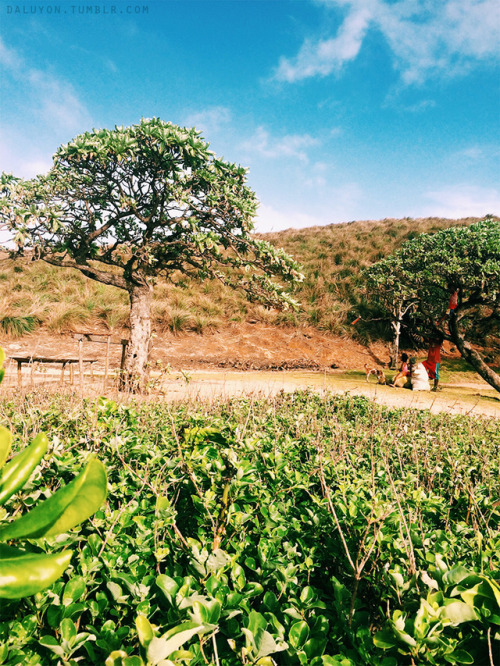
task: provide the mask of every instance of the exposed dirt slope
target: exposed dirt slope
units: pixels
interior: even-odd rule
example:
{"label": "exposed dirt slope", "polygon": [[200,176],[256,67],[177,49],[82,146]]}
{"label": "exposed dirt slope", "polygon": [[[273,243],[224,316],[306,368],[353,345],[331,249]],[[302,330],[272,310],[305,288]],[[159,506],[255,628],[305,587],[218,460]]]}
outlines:
{"label": "exposed dirt slope", "polygon": [[[260,324],[245,324],[198,335],[192,332],[175,335],[169,333],[153,338],[152,360],[170,364],[172,368],[231,368],[248,370],[297,369],[363,369],[364,365],[385,367],[389,360],[387,347],[379,342],[366,347],[351,340],[322,334],[314,329],[277,328]],[[3,338],[0,342],[8,356],[26,354],[55,357],[78,356],[78,342],[70,335],[52,335],[42,331],[15,340]],[[103,367],[106,345],[93,342],[83,342],[83,357],[98,359],[97,368]],[[120,336],[113,336],[110,348],[110,368],[116,368],[119,364],[121,351]],[[451,353],[448,346],[448,356],[456,357],[457,353]]]}

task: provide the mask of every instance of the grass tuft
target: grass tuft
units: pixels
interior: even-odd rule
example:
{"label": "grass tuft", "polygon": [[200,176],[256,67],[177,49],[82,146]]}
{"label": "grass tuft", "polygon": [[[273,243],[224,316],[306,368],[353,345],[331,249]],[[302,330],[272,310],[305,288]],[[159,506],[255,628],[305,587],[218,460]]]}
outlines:
{"label": "grass tuft", "polygon": [[28,315],[24,316],[4,316],[0,321],[0,326],[5,333],[15,338],[31,333],[39,326],[40,320],[35,315]]}

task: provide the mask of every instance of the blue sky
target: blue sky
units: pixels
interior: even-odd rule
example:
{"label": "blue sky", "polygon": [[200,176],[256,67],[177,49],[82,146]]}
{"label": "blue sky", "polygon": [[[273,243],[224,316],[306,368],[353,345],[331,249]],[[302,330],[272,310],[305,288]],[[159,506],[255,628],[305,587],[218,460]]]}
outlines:
{"label": "blue sky", "polygon": [[261,232],[365,219],[433,216],[458,217],[500,212],[500,3],[496,0],[193,0],[93,1],[61,0],[57,2],[0,0],[0,169],[26,178],[47,170],[56,147],[90,128],[132,124],[151,116],[200,129],[217,155],[250,168],[249,181],[261,202],[256,227]]}

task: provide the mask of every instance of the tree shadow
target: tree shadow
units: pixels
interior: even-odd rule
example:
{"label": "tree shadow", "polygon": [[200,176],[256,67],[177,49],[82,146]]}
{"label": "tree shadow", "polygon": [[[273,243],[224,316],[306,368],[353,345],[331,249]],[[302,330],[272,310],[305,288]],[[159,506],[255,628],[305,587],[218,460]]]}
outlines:
{"label": "tree shadow", "polygon": [[382,360],[368,345],[367,349],[368,355],[373,359],[376,364],[380,365],[385,368],[389,368],[390,363],[390,359],[387,361]]}

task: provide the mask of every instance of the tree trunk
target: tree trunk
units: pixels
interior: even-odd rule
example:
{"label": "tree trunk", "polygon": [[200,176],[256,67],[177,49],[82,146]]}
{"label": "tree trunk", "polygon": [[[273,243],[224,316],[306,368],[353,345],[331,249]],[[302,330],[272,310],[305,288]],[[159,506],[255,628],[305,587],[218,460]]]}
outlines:
{"label": "tree trunk", "polygon": [[393,334],[392,351],[390,357],[390,369],[396,369],[397,367],[399,352],[399,348],[401,325],[401,319],[397,319],[390,322],[393,330]]}
{"label": "tree trunk", "polygon": [[455,317],[450,320],[449,326],[451,337],[464,359],[470,364],[483,379],[500,393],[500,376],[496,373],[485,363],[481,357],[461,335],[458,326],[458,321]]}
{"label": "tree trunk", "polygon": [[124,367],[124,373],[120,383],[120,389],[136,392],[143,391],[147,382],[149,373],[149,360],[151,337],[151,318],[152,288],[148,285],[134,285],[129,288],[129,295],[131,307],[130,316],[130,338],[127,348]]}

